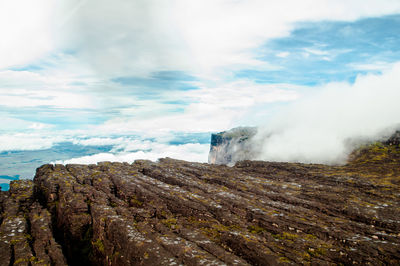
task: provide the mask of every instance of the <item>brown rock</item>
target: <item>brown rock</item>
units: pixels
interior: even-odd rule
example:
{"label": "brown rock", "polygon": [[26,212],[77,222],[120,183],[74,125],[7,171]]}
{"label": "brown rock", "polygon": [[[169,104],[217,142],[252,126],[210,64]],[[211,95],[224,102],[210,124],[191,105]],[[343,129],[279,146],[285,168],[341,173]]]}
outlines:
{"label": "brown rock", "polygon": [[400,162],[397,147],[390,145],[360,152],[353,156],[353,161],[345,166],[333,166],[247,161],[239,162],[233,167],[186,162],[166,158],[156,163],[148,161],[137,161],[133,164],[121,163],[100,163],[96,165],[45,165],[39,168],[33,181],[16,181],[11,184],[10,191],[0,193],[0,265],[44,265],[179,265],[215,265],[219,264],[238,265],[311,264],[368,264],[375,265],[400,263],[400,193]]}

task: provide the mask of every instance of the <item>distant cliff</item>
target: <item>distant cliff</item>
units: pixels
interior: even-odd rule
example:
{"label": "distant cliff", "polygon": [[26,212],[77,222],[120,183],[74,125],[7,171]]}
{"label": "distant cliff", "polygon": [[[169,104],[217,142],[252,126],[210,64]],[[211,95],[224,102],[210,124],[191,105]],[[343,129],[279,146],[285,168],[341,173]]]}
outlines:
{"label": "distant cliff", "polygon": [[45,165],[39,168],[33,181],[23,180],[11,182],[9,191],[0,193],[0,265],[234,265],[320,264],[365,265],[400,265],[400,146],[392,143],[375,143],[361,148],[353,153],[351,162],[344,166],[332,166],[291,163],[274,163],[254,161],[241,161],[233,167],[195,163],[169,159],[163,159],[156,163],[148,161],[137,161],[133,164],[121,163],[100,163],[96,165]]}
{"label": "distant cliff", "polygon": [[238,161],[251,159],[255,157],[256,148],[252,146],[251,139],[255,136],[257,132],[257,128],[251,127],[238,127],[231,130],[213,134],[211,135],[210,154],[209,152],[208,162],[212,164],[221,164],[232,165]]}
{"label": "distant cliff", "polygon": [[[211,134],[210,150],[208,158],[208,163],[213,164],[219,164],[232,166],[237,162],[245,160],[253,160],[260,157],[262,149],[260,146],[261,141],[254,140],[257,133],[257,128],[253,127],[240,127],[218,133]],[[400,145],[400,130],[396,130],[388,139],[382,141],[383,144],[390,146],[396,146]],[[360,140],[349,140],[350,145],[354,148],[360,146]],[[374,143],[370,140],[362,140],[363,144]]]}

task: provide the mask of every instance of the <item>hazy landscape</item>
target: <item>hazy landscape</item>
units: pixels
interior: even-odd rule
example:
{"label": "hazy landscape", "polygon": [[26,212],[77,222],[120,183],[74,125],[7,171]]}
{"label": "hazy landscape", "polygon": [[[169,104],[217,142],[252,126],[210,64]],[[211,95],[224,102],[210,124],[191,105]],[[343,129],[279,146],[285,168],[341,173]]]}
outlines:
{"label": "hazy landscape", "polygon": [[398,265],[400,261],[400,84],[400,2],[391,0],[284,0],[276,1],[254,0],[95,0],[5,0],[0,3],[0,231],[0,265],[271,265],[288,264],[325,265]]}
{"label": "hazy landscape", "polygon": [[378,139],[393,132],[399,124],[399,76],[400,71],[399,4],[392,1],[334,1],[320,2],[316,1],[271,3],[222,0],[201,2],[173,0],[160,4],[156,1],[116,1],[111,5],[106,1],[60,1],[56,3],[46,0],[34,2],[19,0],[6,2],[1,10],[2,43],[0,54],[0,114],[3,124],[0,130],[1,175],[32,178],[36,167],[49,162],[65,162],[132,161],[139,158],[155,160],[166,156],[190,161],[207,162],[211,134],[242,126],[258,127],[258,159],[273,161],[344,163],[349,152],[349,141]]}

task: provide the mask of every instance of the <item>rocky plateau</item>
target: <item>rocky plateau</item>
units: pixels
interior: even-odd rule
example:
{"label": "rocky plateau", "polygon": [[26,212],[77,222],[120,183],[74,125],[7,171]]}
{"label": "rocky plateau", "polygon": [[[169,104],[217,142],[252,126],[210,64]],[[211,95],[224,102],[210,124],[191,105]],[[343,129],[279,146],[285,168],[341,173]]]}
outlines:
{"label": "rocky plateau", "polygon": [[341,166],[332,166],[312,164],[241,161],[230,167],[223,165],[195,163],[165,158],[155,162],[139,160],[132,164],[103,162],[96,165],[44,165],[38,168],[33,180],[12,181],[9,191],[0,192],[0,265],[266,265],[295,264],[318,265],[400,265],[400,150],[398,138],[394,137],[385,142],[373,143],[360,148],[351,154],[348,164]]}

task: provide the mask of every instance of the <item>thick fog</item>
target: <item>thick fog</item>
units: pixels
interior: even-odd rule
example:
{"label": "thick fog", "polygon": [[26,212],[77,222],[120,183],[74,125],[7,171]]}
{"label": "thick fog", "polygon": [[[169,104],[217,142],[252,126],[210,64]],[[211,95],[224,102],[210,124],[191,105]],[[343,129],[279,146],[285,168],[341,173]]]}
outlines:
{"label": "thick fog", "polygon": [[354,84],[342,83],[331,83],[316,91],[282,111],[261,127],[254,141],[261,150],[256,159],[275,161],[291,161],[335,164],[345,162],[348,154],[358,143],[366,141],[385,138],[397,128],[400,121],[400,63],[381,74],[358,76]]}

